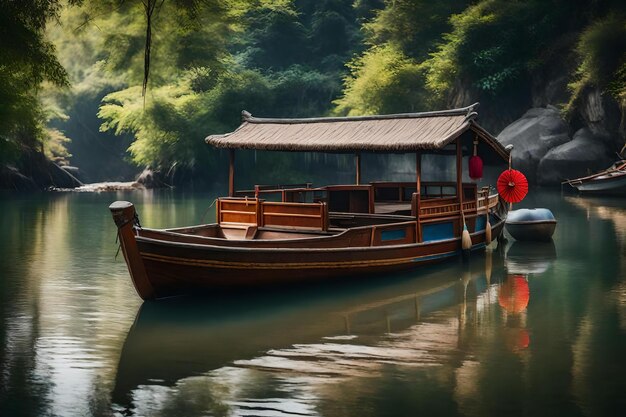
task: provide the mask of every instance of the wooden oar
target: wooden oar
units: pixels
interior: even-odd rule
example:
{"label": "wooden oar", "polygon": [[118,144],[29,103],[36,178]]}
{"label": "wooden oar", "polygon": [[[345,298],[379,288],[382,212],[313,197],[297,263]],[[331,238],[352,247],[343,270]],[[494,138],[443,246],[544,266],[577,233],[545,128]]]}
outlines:
{"label": "wooden oar", "polygon": [[472,246],[472,242],[471,237],[467,228],[464,215],[463,210],[461,211],[462,215],[463,224],[462,239],[462,247],[463,251],[470,250]]}
{"label": "wooden oar", "polygon": [[485,231],[485,239],[486,245],[489,245],[492,241],[492,231],[489,219],[489,207],[487,206],[486,220]]}

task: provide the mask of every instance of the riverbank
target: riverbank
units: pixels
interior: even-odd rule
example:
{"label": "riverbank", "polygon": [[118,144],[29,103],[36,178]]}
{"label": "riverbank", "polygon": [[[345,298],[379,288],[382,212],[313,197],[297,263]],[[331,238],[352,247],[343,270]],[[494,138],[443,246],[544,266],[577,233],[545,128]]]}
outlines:
{"label": "riverbank", "polygon": [[0,165],[0,190],[25,191],[59,191],[92,192],[118,191],[160,188],[173,188],[163,178],[163,176],[147,168],[133,181],[104,181],[89,183],[81,181],[80,168],[60,165],[46,158],[43,154],[33,151],[29,151],[13,164]]}
{"label": "riverbank", "polygon": [[53,187],[66,188],[76,188],[84,184],[70,171],[50,160],[43,153],[33,150],[29,150],[24,152],[15,161],[0,166],[0,189],[23,191],[45,190]]}

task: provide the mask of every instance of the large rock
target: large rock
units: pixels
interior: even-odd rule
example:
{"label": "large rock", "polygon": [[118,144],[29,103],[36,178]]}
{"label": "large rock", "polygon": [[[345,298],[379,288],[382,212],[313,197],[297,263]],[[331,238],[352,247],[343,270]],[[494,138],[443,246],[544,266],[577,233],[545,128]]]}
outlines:
{"label": "large rock", "polygon": [[46,188],[76,188],[84,184],[76,178],[70,173],[52,161],[45,160],[42,169],[37,172],[33,172],[33,177],[36,182]]}
{"label": "large rock", "polygon": [[571,141],[551,149],[540,161],[537,174],[537,179],[539,184],[548,185],[556,185],[567,179],[569,179],[585,176],[605,168],[612,162],[611,156],[605,140],[592,132],[590,128],[584,128],[577,131]]}
{"label": "large rock", "polygon": [[144,169],[140,175],[136,178],[135,182],[148,189],[161,188],[170,187],[164,180],[163,174],[159,171],[154,171],[149,167]]}
{"label": "large rock", "polygon": [[34,190],[38,189],[37,184],[30,178],[24,175],[16,168],[12,166],[0,166],[0,189],[6,189],[23,191],[24,190]]}
{"label": "large rock", "polygon": [[73,166],[62,165],[59,167],[72,176],[78,181],[79,181],[84,184],[85,182],[81,171],[80,168]]}
{"label": "large rock", "polygon": [[46,158],[44,154],[34,150],[24,152],[14,166],[10,166],[0,167],[0,188],[5,188],[19,190],[45,189],[56,188],[74,188],[82,185],[82,183],[72,175],[54,162]]}
{"label": "large rock", "polygon": [[531,108],[519,119],[508,126],[498,135],[497,139],[505,146],[510,144],[514,145],[513,156],[513,166],[525,173],[530,182],[537,182],[536,174],[539,163],[544,156],[553,148],[569,141],[568,126],[561,117],[558,109],[550,106],[544,108]]}
{"label": "large rock", "polygon": [[600,139],[604,140],[609,148],[616,152],[620,150],[624,142],[624,116],[617,101],[609,94],[605,93],[597,87],[590,86],[583,89],[577,101],[576,111],[578,116],[582,121],[582,125],[589,128],[592,133]]}

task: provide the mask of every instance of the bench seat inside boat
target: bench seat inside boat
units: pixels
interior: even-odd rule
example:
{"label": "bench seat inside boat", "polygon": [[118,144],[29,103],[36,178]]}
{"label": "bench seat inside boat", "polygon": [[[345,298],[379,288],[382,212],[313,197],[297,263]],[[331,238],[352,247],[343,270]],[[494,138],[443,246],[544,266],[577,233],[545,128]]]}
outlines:
{"label": "bench seat inside boat", "polygon": [[169,229],[166,231],[189,235],[224,239],[231,240],[259,240],[282,239],[290,239],[309,238],[317,236],[332,236],[342,232],[346,229],[333,228],[327,231],[315,230],[294,230],[283,228],[263,227],[259,227],[252,225],[230,224],[211,224],[185,228]]}
{"label": "bench seat inside boat", "polygon": [[344,213],[329,213],[330,226],[328,230],[310,229],[279,227],[258,227],[254,225],[235,223],[210,224],[179,228],[167,229],[167,231],[182,234],[230,240],[261,240],[284,239],[304,239],[319,236],[333,236],[343,232],[347,229],[356,227],[382,225],[405,222],[415,220],[409,216],[376,214]]}

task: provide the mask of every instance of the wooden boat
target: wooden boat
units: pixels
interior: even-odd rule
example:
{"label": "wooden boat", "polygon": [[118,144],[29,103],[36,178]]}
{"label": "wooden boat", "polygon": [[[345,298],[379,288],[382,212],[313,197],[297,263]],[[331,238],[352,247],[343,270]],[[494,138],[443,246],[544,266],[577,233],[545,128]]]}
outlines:
{"label": "wooden boat", "polygon": [[[453,258],[462,252],[461,236],[465,226],[470,233],[472,251],[484,248],[489,242],[487,221],[495,237],[502,232],[507,205],[501,203],[497,194],[490,194],[489,187],[478,189],[476,183],[462,183],[463,156],[471,153],[473,141],[480,141],[479,149],[486,158],[508,160],[508,152],[488,133],[476,123],[475,106],[439,112],[359,117],[302,119],[258,119],[245,112],[242,125],[233,133],[208,137],[206,141],[213,146],[230,149],[229,197],[217,199],[217,223],[189,227],[160,230],[141,227],[133,205],[128,202],[114,202],[110,207],[121,241],[121,247],[137,292],[144,300],[219,288],[263,287],[324,280],[400,270]],[[356,184],[314,187],[310,184],[274,187],[257,185],[254,190],[236,192],[234,186],[234,158],[236,149],[255,149],[283,151],[355,152]],[[362,184],[360,180],[360,152],[412,153],[416,155],[416,182],[377,182]],[[426,182],[421,180],[421,157],[424,152],[452,155],[456,161],[457,180],[453,182]]]}
{"label": "wooden boat", "polygon": [[557,223],[553,214],[549,209],[541,208],[523,209],[509,211],[506,219],[505,226],[508,233],[517,240],[522,241],[550,241],[554,233]]}
{"label": "wooden boat", "polygon": [[626,160],[623,159],[616,162],[609,168],[599,173],[589,176],[565,181],[564,184],[568,184],[582,193],[616,195],[626,195]]}

